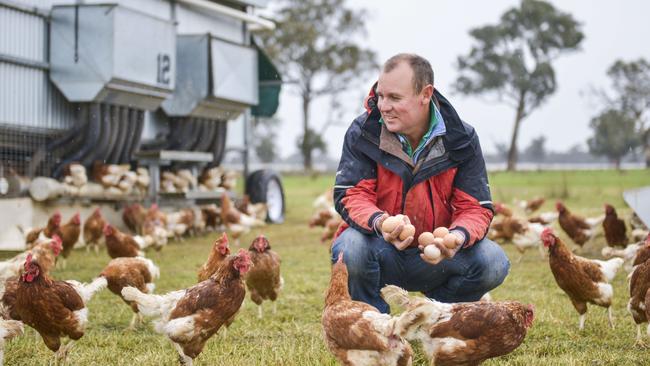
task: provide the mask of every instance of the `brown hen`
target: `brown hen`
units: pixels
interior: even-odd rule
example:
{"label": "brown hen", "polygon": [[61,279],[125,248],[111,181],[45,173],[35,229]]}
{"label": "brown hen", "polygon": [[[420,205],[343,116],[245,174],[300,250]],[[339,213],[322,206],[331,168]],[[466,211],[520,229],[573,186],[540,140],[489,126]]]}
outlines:
{"label": "brown hen", "polygon": [[284,281],[280,274],[280,265],[281,261],[280,257],[276,252],[272,251],[268,240],[263,235],[259,235],[251,244],[249,250],[253,265],[246,277],[246,284],[251,296],[251,300],[258,305],[258,318],[262,318],[262,301],[269,300],[273,302],[273,315],[277,310],[275,302],[283,286]]}
{"label": "brown hen", "polygon": [[124,299],[136,302],[139,310],[143,315],[157,318],[156,327],[157,332],[163,334],[172,341],[180,357],[181,364],[191,366],[194,360],[202,351],[207,341],[225,324],[232,321],[240,308],[245,296],[243,277],[250,268],[251,262],[248,251],[241,249],[237,255],[229,256],[225,262],[209,279],[184,290],[175,291],[162,295],[155,295],[145,294],[133,287],[126,287],[121,290]]}
{"label": "brown hen", "polygon": [[348,271],[341,253],[336,263],[332,267],[331,278],[325,301],[325,306],[322,316],[322,323],[326,345],[335,358],[344,365],[352,366],[369,365],[391,365],[406,366],[412,364],[412,350],[410,344],[399,336],[393,335],[394,320],[390,315],[381,313],[374,307],[368,304],[351,299],[348,288]]}

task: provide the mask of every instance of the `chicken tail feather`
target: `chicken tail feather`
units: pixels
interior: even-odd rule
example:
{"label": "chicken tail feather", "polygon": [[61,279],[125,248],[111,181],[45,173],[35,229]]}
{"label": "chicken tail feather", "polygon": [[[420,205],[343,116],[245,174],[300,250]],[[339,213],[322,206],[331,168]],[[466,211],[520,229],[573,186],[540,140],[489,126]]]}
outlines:
{"label": "chicken tail feather", "polygon": [[124,299],[128,301],[132,301],[136,302],[139,310],[146,316],[156,316],[160,314],[160,302],[156,299],[160,296],[154,295],[144,294],[136,288],[129,286],[122,288],[121,293]]}
{"label": "chicken tail feather", "polygon": [[404,307],[410,303],[410,298],[407,291],[397,286],[391,285],[387,285],[381,289],[381,296],[387,303],[391,304],[395,304]]}
{"label": "chicken tail feather", "polygon": [[85,304],[90,300],[95,293],[103,289],[107,286],[107,282],[106,278],[102,277],[97,277],[90,283],[79,286],[77,290],[82,299]]}
{"label": "chicken tail feather", "polygon": [[604,262],[604,264],[602,267],[606,277],[607,277],[610,282],[615,276],[618,271],[621,267],[625,261],[621,258],[614,258]]}
{"label": "chicken tail feather", "polygon": [[12,338],[23,334],[23,324],[21,321],[13,320],[6,320],[2,319],[0,322],[0,339],[4,340]]}

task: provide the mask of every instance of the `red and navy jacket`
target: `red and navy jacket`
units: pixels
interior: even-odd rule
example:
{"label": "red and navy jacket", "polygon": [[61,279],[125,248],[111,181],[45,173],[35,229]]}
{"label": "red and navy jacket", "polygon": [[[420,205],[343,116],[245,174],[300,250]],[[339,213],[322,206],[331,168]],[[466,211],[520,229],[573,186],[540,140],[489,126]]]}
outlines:
{"label": "red and navy jacket", "polygon": [[[386,129],[385,125],[379,122],[380,114],[375,93],[376,83],[366,101],[366,112],[354,120],[346,133],[342,154],[335,180],[334,193],[335,208],[344,220],[335,237],[350,226],[363,233],[374,234],[372,225],[375,219],[384,212],[393,215],[402,213],[408,216],[416,229],[415,239],[423,232],[442,226],[462,231],[465,235],[464,247],[471,246],[485,236],[493,216],[493,209],[485,165],[478,137],[473,127],[462,121],[450,103],[436,90],[432,98],[443,118],[446,131],[443,135],[433,138],[415,164],[403,148],[397,136]],[[416,239],[411,246],[417,246]]]}

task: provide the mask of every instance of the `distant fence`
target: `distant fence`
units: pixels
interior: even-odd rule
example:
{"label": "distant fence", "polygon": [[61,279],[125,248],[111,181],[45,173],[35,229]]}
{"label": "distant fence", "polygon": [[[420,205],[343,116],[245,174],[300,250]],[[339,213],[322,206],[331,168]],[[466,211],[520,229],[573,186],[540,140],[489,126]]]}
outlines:
{"label": "distant fence", "polygon": [[[601,170],[614,169],[614,165],[610,163],[526,163],[517,163],[516,167],[518,171],[554,170]],[[504,162],[502,163],[486,163],[487,171],[505,171],[508,163]],[[621,163],[621,169],[627,170],[638,169],[644,169],[646,165],[642,162],[636,162],[632,163]]]}
{"label": "distant fence", "polygon": [[[517,171],[557,170],[601,170],[614,169],[614,165],[606,163],[517,163]],[[251,163],[249,170],[254,171],[260,169],[272,169],[279,172],[290,173],[299,173],[304,171],[302,164],[296,163],[270,163],[266,164],[258,163]],[[323,164],[314,162],[313,166],[313,170],[317,172],[328,173],[334,173],[337,168]],[[503,163],[486,163],[487,170],[491,172],[500,171],[505,171],[507,165],[504,161]],[[635,163],[622,163],[620,168],[626,170],[645,169],[645,164],[641,162]],[[230,162],[222,164],[228,168],[238,170],[243,170],[243,164]]]}

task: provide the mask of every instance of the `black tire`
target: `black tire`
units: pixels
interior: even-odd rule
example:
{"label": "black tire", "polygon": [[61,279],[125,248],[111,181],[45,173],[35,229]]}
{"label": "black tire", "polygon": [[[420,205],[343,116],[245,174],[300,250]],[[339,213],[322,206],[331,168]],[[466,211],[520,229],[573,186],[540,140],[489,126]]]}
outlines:
{"label": "black tire", "polygon": [[259,170],[250,174],[246,181],[246,192],[249,196],[252,204],[262,202],[267,204],[267,216],[266,221],[270,223],[274,223],[278,224],[284,222],[285,216],[285,197],[281,179],[278,173],[271,170]]}

